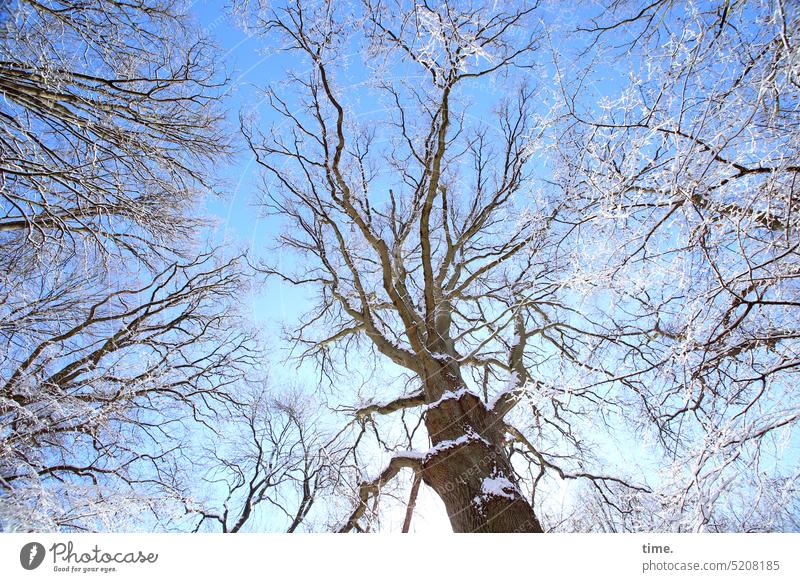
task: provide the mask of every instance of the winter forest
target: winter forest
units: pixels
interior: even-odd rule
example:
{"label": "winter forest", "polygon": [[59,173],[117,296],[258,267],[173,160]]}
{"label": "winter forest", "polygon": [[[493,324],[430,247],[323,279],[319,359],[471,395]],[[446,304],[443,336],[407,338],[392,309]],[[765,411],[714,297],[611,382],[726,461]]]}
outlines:
{"label": "winter forest", "polygon": [[0,0],[0,531],[333,532],[800,532],[800,21],[796,0],[596,0],[560,1],[428,0],[199,0]]}

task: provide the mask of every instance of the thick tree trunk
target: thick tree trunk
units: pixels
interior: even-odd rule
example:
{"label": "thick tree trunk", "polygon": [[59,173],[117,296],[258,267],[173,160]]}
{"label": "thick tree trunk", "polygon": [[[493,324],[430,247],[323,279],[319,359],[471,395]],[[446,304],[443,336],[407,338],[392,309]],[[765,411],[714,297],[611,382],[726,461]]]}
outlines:
{"label": "thick tree trunk", "polygon": [[442,399],[430,406],[426,413],[425,422],[434,447],[423,465],[422,477],[425,483],[436,491],[444,503],[454,531],[459,533],[480,532],[516,532],[539,533],[543,531],[532,508],[518,488],[514,472],[504,446],[503,422],[475,395],[466,391],[458,391],[458,379],[445,372],[435,386],[428,386],[429,394],[444,395]]}

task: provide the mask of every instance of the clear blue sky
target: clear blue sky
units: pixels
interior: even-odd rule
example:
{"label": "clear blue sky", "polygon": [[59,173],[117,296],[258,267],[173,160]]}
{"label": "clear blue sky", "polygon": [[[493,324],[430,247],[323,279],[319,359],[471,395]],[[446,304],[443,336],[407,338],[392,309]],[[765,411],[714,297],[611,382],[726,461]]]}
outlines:
{"label": "clear blue sky", "polygon": [[[198,0],[192,7],[205,31],[221,46],[220,61],[224,63],[232,79],[227,105],[232,133],[238,133],[238,115],[240,111],[258,116],[262,128],[268,128],[274,120],[264,98],[264,87],[280,83],[289,67],[296,65],[287,55],[270,51],[263,38],[249,36],[222,11],[221,3],[208,0]],[[247,249],[257,258],[267,256],[267,248],[273,245],[281,227],[280,219],[263,217],[256,205],[258,196],[259,170],[252,155],[240,140],[241,150],[235,161],[223,169],[229,188],[224,200],[208,200],[208,211],[221,222],[215,236]],[[303,292],[273,279],[253,297],[253,319],[274,334],[284,322],[290,326],[307,306]],[[604,63],[600,68],[601,73],[592,81],[598,93],[613,94],[623,87],[628,68],[635,68],[635,62]],[[429,492],[424,492],[420,502],[418,515],[424,516],[417,524],[422,530],[447,531],[449,527],[441,502]],[[639,441],[622,451],[615,443],[607,442],[607,459],[623,463],[624,457],[648,457]],[[470,96],[476,105],[470,114],[476,117],[484,115],[498,95],[477,93]],[[556,8],[549,16],[559,22],[575,18],[568,10],[559,15]],[[300,381],[307,381],[311,385],[315,381],[306,370],[296,377]],[[564,48],[564,38],[551,38],[554,45]],[[371,107],[365,102],[362,118],[370,114]],[[545,74],[552,76],[553,67],[545,67]],[[292,261],[292,256],[280,254],[282,260]],[[605,440],[604,435],[595,435],[600,442]],[[275,347],[281,344],[274,338]]]}

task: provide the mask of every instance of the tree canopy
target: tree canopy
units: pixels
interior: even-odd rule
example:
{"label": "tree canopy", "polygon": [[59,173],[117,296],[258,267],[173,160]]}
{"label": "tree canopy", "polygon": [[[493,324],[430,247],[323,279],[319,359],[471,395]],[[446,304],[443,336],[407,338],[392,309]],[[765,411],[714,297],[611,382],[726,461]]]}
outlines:
{"label": "tree canopy", "polygon": [[[179,3],[99,0],[84,4],[18,0],[0,18],[0,203],[0,263],[6,276],[0,287],[0,446],[0,524],[7,529],[111,529],[121,503],[140,500],[152,513],[135,527],[196,531],[411,531],[421,489],[440,499],[455,532],[798,530],[799,401],[794,388],[800,363],[798,316],[798,176],[800,172],[800,15],[796,4],[780,0],[602,1],[565,14],[556,3],[398,0],[233,2],[229,15],[285,74],[269,84],[252,68],[258,103],[239,102],[224,91],[244,84],[228,80],[226,58]],[[246,172],[250,198],[271,228],[239,252],[222,243],[201,209],[206,196],[221,193],[226,159]],[[290,290],[301,316],[283,320],[283,335],[265,343],[244,306],[245,290],[276,289]],[[238,129],[225,122],[225,111],[240,115]]]}

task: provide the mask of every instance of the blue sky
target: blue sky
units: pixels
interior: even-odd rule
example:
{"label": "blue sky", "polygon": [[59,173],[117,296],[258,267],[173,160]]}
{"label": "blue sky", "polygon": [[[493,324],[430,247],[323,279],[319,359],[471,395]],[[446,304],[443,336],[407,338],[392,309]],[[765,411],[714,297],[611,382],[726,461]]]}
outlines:
{"label": "blue sky", "polygon": [[[268,50],[264,39],[246,34],[230,16],[220,11],[220,3],[207,0],[199,0],[192,6],[204,30],[221,46],[220,61],[224,63],[232,81],[226,103],[231,129],[238,134],[238,112],[257,116],[261,128],[269,127],[274,119],[264,97],[263,87],[280,84],[288,69],[295,64],[284,54]],[[228,186],[227,193],[222,199],[208,199],[206,208],[219,222],[213,238],[227,241],[235,246],[247,248],[254,257],[274,258],[268,250],[282,227],[277,217],[263,217],[256,203],[260,181],[259,168],[253,156],[240,140],[241,149],[233,163],[224,168],[223,175]],[[285,347],[276,336],[282,324],[292,324],[308,305],[302,291],[271,279],[264,287],[256,290],[251,300],[253,321],[267,330],[271,347]],[[448,532],[451,528],[442,503],[432,491],[422,486],[413,523],[413,531]],[[495,85],[470,93],[471,105],[468,115],[473,121],[487,118],[494,104],[507,88],[502,85]],[[400,526],[404,509],[401,503],[391,503],[384,526]],[[363,109],[358,116],[362,118],[381,111],[363,94],[358,94]],[[317,380],[309,370],[301,370],[299,375],[289,374],[298,382],[305,382],[311,388]],[[536,81],[543,84],[552,83],[553,68],[548,66],[543,69],[546,78],[539,76]],[[566,504],[570,494],[568,487],[563,487],[555,505]],[[280,260],[292,261],[292,256],[279,254]],[[254,526],[265,519],[268,527],[269,516],[256,519]],[[551,41],[556,46],[563,40],[554,37]],[[363,75],[363,71],[354,71],[353,76]],[[279,355],[273,355],[280,366]],[[425,443],[419,443],[419,448],[425,448]]]}
{"label": "blue sky", "polygon": [[[288,55],[268,50],[263,39],[246,34],[231,18],[221,11],[221,3],[207,0],[199,0],[192,7],[205,31],[221,46],[220,61],[224,63],[232,79],[226,105],[232,131],[238,134],[238,115],[240,111],[258,117],[260,128],[266,128],[274,121],[264,97],[263,87],[280,84],[289,68],[296,64]],[[276,258],[271,253],[278,252],[280,260],[291,261],[292,257],[279,251],[269,251],[282,226],[278,217],[263,217],[256,203],[259,185],[259,169],[252,155],[240,140],[240,152],[233,163],[224,167],[223,175],[229,187],[223,199],[208,199],[208,211],[220,222],[213,237],[248,249],[253,257]],[[276,336],[281,324],[292,324],[308,305],[303,292],[272,279],[256,291],[251,299],[253,321],[263,327],[271,338],[271,347],[285,347]],[[614,94],[623,87],[630,69],[635,68],[636,62],[621,60],[612,65],[610,61],[601,64],[592,80],[592,89],[599,94]],[[429,491],[424,491],[420,500],[415,526],[424,531],[450,531],[441,502]],[[622,465],[632,457],[646,459],[645,445],[639,441],[627,443],[623,446],[606,440],[605,435],[593,435],[607,450],[607,458]],[[474,105],[469,115],[476,119],[484,117],[504,87],[499,85],[496,92],[475,92],[469,96]],[[551,5],[551,22],[564,22],[574,18],[570,11],[563,11],[559,15],[557,5]],[[291,371],[295,380],[313,386],[316,380],[307,369],[296,375]],[[559,50],[574,49],[565,38],[559,37],[557,33],[550,41]],[[553,68],[547,65],[538,81],[546,84],[552,82]],[[376,111],[364,94],[362,119]],[[562,54],[561,65],[568,68],[572,63]],[[356,80],[364,70],[351,72]],[[569,492],[564,488],[562,500],[569,498]],[[280,355],[274,354],[276,363],[280,363]]]}

